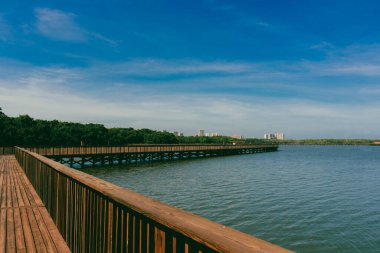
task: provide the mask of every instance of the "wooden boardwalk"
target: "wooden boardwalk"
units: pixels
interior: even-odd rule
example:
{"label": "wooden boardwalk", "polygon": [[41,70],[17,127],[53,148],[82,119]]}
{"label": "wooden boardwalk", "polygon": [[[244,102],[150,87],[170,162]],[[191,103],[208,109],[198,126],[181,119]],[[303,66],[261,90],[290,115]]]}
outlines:
{"label": "wooden boardwalk", "polygon": [[[147,162],[199,158],[213,157],[217,156],[238,155],[278,151],[278,145],[233,145],[211,144],[193,144],[187,145],[177,144],[155,145],[147,145],[133,145],[114,147],[47,147],[27,148],[25,149],[34,152],[71,167],[82,168],[92,166],[97,166],[129,164],[135,164]],[[6,148],[2,152],[14,152],[14,148]],[[1,147],[0,152],[1,155]]]}
{"label": "wooden boardwalk", "polygon": [[23,171],[13,155],[0,155],[0,252],[70,252],[69,248],[58,230],[44,205]]}
{"label": "wooden boardwalk", "polygon": [[38,193],[67,244],[73,252],[117,252],[140,253],[146,252],[153,253],[223,253],[288,253],[292,252],[278,246],[224,226],[182,210],[162,203],[137,193],[102,180],[80,171],[72,169],[38,154],[19,148],[15,148],[15,156],[37,193]]}

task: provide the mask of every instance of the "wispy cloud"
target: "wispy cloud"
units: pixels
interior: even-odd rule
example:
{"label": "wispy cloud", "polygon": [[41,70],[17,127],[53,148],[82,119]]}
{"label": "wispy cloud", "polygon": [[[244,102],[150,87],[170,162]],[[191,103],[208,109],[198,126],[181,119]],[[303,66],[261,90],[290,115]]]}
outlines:
{"label": "wispy cloud", "polygon": [[316,62],[306,61],[301,65],[307,71],[316,75],[335,76],[340,76],[345,77],[352,76],[373,77],[380,76],[380,44],[374,44],[372,45],[355,45],[340,49],[330,48],[330,49],[325,60]]}
{"label": "wispy cloud", "polygon": [[53,9],[45,8],[35,8],[36,22],[35,26],[37,31],[44,36],[54,40],[60,41],[77,42],[85,42],[91,39],[99,40],[104,42],[112,46],[117,46],[119,42],[110,39],[99,33],[93,32],[88,31],[77,24],[76,20],[77,16],[75,14]]}
{"label": "wispy cloud", "polygon": [[247,13],[246,10],[239,6],[239,3],[235,3],[231,2],[227,4],[222,1],[211,0],[207,1],[212,9],[229,15],[235,23],[236,22],[240,27],[242,25],[251,28],[269,33],[276,34],[284,34],[285,28],[277,24],[273,24],[269,22],[264,20],[257,15],[253,16],[251,13]]}
{"label": "wispy cloud", "polygon": [[55,10],[46,8],[35,8],[36,18],[36,27],[38,32],[47,37],[56,40],[76,42],[82,42],[87,40],[87,32],[76,24],[75,19],[75,15],[71,13],[66,13],[59,10]]}
{"label": "wispy cloud", "polygon": [[257,29],[269,31],[273,31],[276,30],[276,26],[275,26],[256,17],[251,16],[246,14],[242,15],[241,14],[237,16],[237,18],[242,24],[247,26],[256,28]]}
{"label": "wispy cloud", "polygon": [[322,50],[329,49],[333,49],[336,47],[333,44],[325,41],[323,41],[317,44],[315,44],[309,47],[312,49]]}
{"label": "wispy cloud", "polygon": [[[147,127],[162,130],[179,130],[189,134],[195,133],[199,127],[225,134],[240,134],[259,137],[266,131],[284,131],[290,137],[296,138],[317,137],[366,137],[379,138],[377,128],[380,123],[380,119],[372,116],[380,114],[380,104],[376,99],[363,104],[351,104],[319,101],[308,98],[282,97],[271,96],[271,92],[284,88],[281,84],[271,85],[264,83],[260,85],[260,89],[244,94],[231,94],[228,89],[218,94],[217,89],[207,93],[196,90],[185,91],[197,85],[209,87],[209,83],[235,88],[242,84],[240,74],[235,77],[232,73],[223,84],[223,78],[219,78],[219,82],[208,76],[169,83],[165,81],[156,81],[153,85],[125,79],[114,79],[114,74],[105,70],[108,74],[107,78],[99,78],[98,74],[102,69],[101,65],[78,68],[67,68],[60,66],[38,67],[27,64],[9,61],[0,66],[0,103],[6,113],[13,115],[28,113],[34,117],[75,121],[104,123],[108,126],[130,126],[138,128]],[[202,66],[209,71],[229,71],[229,67]],[[250,72],[251,65],[245,65],[243,75]],[[261,90],[269,90],[268,95],[256,94]],[[294,91],[303,87],[295,86],[286,88]],[[199,71],[199,66],[190,72]],[[180,90],[174,87],[184,85]],[[173,73],[170,67],[166,72]]]}
{"label": "wispy cloud", "polygon": [[376,97],[380,95],[380,82],[378,85],[374,87],[370,87],[366,86],[362,87],[359,91],[359,93],[364,94],[368,96],[376,96]]}
{"label": "wispy cloud", "polygon": [[[28,113],[35,117],[42,118],[104,123],[109,126],[130,126],[138,128],[147,127],[157,129],[178,130],[191,134],[202,128],[227,134],[240,134],[259,137],[266,131],[284,131],[290,137],[297,138],[316,137],[335,137],[380,138],[377,127],[380,123],[380,119],[372,116],[380,114],[380,103],[375,95],[379,93],[380,79],[376,73],[380,60],[376,53],[380,49],[376,45],[351,47],[341,50],[331,50],[325,60],[307,61],[257,63],[238,61],[206,61],[186,59],[133,59],[122,62],[90,62],[89,66],[84,67],[46,66],[42,67],[1,58],[0,71],[0,103],[6,113],[14,115]],[[327,77],[322,86],[317,79]],[[370,79],[360,78],[360,83],[354,78],[359,75]],[[372,70],[367,66],[374,66]]]}
{"label": "wispy cloud", "polygon": [[101,34],[93,32],[87,32],[88,35],[93,38],[97,40],[103,41],[104,42],[110,45],[111,46],[115,47],[119,45],[121,41],[118,41],[110,39]]}
{"label": "wispy cloud", "polygon": [[125,93],[122,99],[101,99],[90,96],[86,93],[55,86],[41,87],[37,85],[30,85],[20,88],[9,88],[0,86],[0,101],[6,113],[14,115],[26,113],[39,118],[57,119],[73,121],[106,123],[107,126],[130,126],[138,128],[147,127],[162,130],[181,130],[188,134],[195,133],[198,128],[204,128],[210,131],[215,131],[225,134],[239,133],[248,136],[260,137],[265,131],[285,131],[289,137],[339,137],[343,138],[352,137],[379,137],[376,128],[380,120],[371,116],[380,114],[380,107],[376,105],[355,107],[351,106],[339,106],[332,104],[313,103],[309,101],[299,100],[295,101],[283,99],[274,100],[254,97],[248,102],[243,102],[238,99],[224,96],[207,96],[192,94],[184,96],[159,95],[153,96],[142,93],[138,96]]}
{"label": "wispy cloud", "polygon": [[117,63],[97,62],[93,67],[103,69],[106,73],[110,73],[126,75],[151,76],[176,75],[180,75],[193,74],[197,75],[202,74],[237,74],[246,72],[252,70],[253,66],[252,64],[241,62],[206,61],[192,60],[174,60],[152,59],[133,59],[131,60]]}

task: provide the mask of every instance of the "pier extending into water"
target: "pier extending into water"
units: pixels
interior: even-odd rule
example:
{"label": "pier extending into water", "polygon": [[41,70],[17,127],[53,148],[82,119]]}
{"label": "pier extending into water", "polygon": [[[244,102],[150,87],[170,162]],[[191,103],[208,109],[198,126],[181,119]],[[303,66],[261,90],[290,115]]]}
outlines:
{"label": "pier extending into water", "polygon": [[[0,228],[6,228],[1,230],[0,245],[0,251],[6,251],[8,246],[17,247],[21,244],[21,248],[28,252],[45,252],[47,246],[58,251],[67,251],[66,243],[72,252],[84,252],[175,253],[208,253],[223,252],[236,253],[240,252],[283,253],[290,251],[262,240],[224,226],[171,206],[162,203],[129,190],[115,185],[61,164],[41,155],[28,150],[14,147],[15,156],[0,156],[0,161],[9,160],[14,162],[3,162],[1,172],[16,168],[12,175],[14,179],[7,179],[0,173],[3,184],[1,198],[19,203],[18,198],[26,200],[32,196],[37,205],[30,214],[25,215],[21,208],[12,210],[7,207],[1,210]],[[32,239],[36,231],[49,239],[39,240],[46,248],[35,248],[36,244],[27,243],[25,239]],[[44,221],[47,227],[32,227],[29,231],[25,224],[33,224],[33,219],[37,219],[37,225]],[[28,189],[20,191],[14,187],[15,183],[22,182]],[[3,231],[10,231],[13,236],[6,235],[6,244],[2,243]],[[59,231],[66,244],[60,238],[55,231]],[[26,191],[35,192],[28,195]],[[3,218],[5,212],[7,218]],[[21,214],[21,220],[17,217]]]}
{"label": "pier extending into water", "polygon": [[125,164],[141,163],[146,162],[172,160],[180,159],[201,158],[219,156],[250,154],[277,151],[278,145],[216,145],[212,144],[206,145],[133,145],[117,147],[68,147],[46,148],[27,148],[27,150],[40,154],[63,164],[67,164],[71,167],[78,167],[83,168],[86,166]]}

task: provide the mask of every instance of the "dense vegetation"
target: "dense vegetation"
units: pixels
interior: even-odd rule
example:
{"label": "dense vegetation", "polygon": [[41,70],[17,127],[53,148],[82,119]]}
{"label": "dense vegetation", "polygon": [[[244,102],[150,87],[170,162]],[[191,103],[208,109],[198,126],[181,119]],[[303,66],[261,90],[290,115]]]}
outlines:
{"label": "dense vegetation", "polygon": [[17,117],[9,117],[2,112],[0,107],[0,146],[78,146],[82,145],[87,146],[118,146],[132,144],[165,144],[188,143],[230,143],[232,139],[228,137],[177,137],[173,134],[168,132],[164,132],[147,129],[119,128],[107,128],[103,125],[99,124],[83,124],[79,123],[63,122],[55,120],[51,121],[34,119],[27,115],[21,115]]}
{"label": "dense vegetation", "polygon": [[107,128],[103,125],[99,124],[83,124],[79,123],[63,122],[56,120],[51,121],[34,119],[27,115],[21,115],[17,117],[9,117],[3,113],[0,107],[0,146],[82,146],[119,146],[131,144],[192,144],[196,143],[209,144],[230,144],[234,143],[239,144],[274,144],[297,145],[367,145],[373,143],[374,140],[362,139],[316,139],[294,140],[272,140],[254,139],[236,140],[230,137],[221,136],[217,137],[182,136],[177,138],[173,133],[157,131],[146,129],[120,128]]}

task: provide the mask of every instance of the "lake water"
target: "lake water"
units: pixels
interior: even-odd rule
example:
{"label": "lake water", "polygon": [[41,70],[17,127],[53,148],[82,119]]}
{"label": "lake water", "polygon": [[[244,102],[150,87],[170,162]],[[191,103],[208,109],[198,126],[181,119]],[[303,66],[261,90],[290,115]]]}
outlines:
{"label": "lake water", "polygon": [[380,147],[370,146],[281,146],[278,152],[247,155],[176,161],[126,166],[83,169],[88,173],[118,185],[132,189],[138,192],[252,235],[298,252],[380,252]]}

